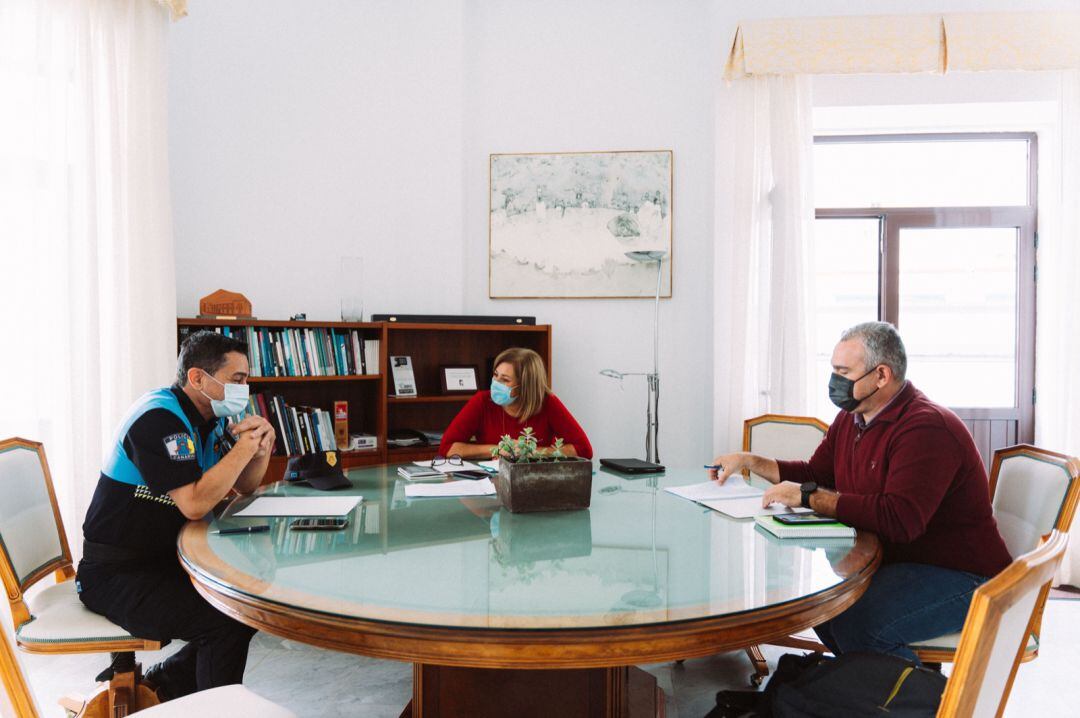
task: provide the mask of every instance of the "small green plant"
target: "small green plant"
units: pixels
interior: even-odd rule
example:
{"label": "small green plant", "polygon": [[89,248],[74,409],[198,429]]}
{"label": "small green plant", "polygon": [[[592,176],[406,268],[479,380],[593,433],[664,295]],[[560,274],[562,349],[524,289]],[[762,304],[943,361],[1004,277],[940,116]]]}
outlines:
{"label": "small green plant", "polygon": [[549,453],[545,454],[537,449],[537,440],[531,427],[526,427],[515,441],[510,435],[503,435],[497,445],[490,451],[493,458],[503,457],[514,463],[526,463],[537,462],[549,459],[556,461],[567,458],[562,451],[564,440],[556,437]]}
{"label": "small green plant", "polygon": [[554,461],[566,458],[562,450],[564,442],[563,438],[555,438],[550,455]]}

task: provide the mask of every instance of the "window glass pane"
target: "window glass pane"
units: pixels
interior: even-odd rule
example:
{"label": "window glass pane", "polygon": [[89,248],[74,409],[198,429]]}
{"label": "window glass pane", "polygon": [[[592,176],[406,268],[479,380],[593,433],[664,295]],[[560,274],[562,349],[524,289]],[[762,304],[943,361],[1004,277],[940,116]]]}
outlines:
{"label": "window glass pane", "polygon": [[1028,204],[1028,142],[1024,140],[940,140],[936,141],[819,142],[814,145],[815,206],[821,208],[874,207],[1016,206]]}
{"label": "window glass pane", "polygon": [[816,323],[814,393],[816,400],[815,415],[831,423],[838,409],[828,399],[827,384],[831,370],[831,355],[842,331],[858,323],[875,320],[878,315],[878,274],[879,220],[875,218],[816,219],[814,227],[815,281],[815,317]]}
{"label": "window glass pane", "polygon": [[1017,269],[1018,233],[1014,228],[900,229],[899,328],[908,352],[908,377],[935,402],[952,407],[1011,407],[1015,405],[1017,322]]}

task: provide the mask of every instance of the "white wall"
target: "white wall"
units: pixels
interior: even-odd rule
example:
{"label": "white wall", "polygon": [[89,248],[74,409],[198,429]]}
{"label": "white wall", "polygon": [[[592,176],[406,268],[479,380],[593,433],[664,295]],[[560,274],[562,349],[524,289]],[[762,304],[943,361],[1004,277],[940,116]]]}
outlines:
{"label": "white wall", "polygon": [[487,162],[491,152],[671,148],[675,155],[674,298],[663,305],[662,458],[708,454],[711,312],[712,85],[719,59],[710,37],[713,27],[711,5],[694,0],[663,3],[590,2],[267,2],[234,0],[228,3],[192,3],[191,16],[172,27],[170,54],[170,141],[177,255],[179,312],[193,315],[199,297],[219,287],[245,292],[260,317],[281,318],[305,310],[310,320],[338,318],[340,256],[365,255],[364,310],[428,313],[529,314],[554,325],[554,384],[604,455],[643,455],[645,388],[642,381],[626,381],[625,391],[596,372],[605,367],[643,371],[651,365],[651,303],[643,300],[492,301],[487,298]]}
{"label": "white wall", "polygon": [[342,292],[340,257],[365,256],[361,286],[367,312],[530,314],[554,326],[554,388],[575,412],[603,455],[642,455],[645,394],[643,382],[627,380],[625,391],[597,374],[599,369],[647,370],[651,359],[651,304],[643,300],[489,300],[486,281],[488,154],[502,152],[671,148],[675,156],[673,298],[662,303],[661,459],[689,465],[712,454],[714,439],[729,432],[711,424],[712,395],[724,389],[723,350],[728,318],[739,307],[713,309],[713,283],[724,279],[714,246],[737,240],[727,232],[734,178],[726,173],[732,92],[717,81],[735,28],[741,18],[769,16],[1077,8],[1078,0],[884,0],[854,4],[847,0],[546,0],[363,0],[192,2],[189,17],[171,27],[169,84],[171,173],[180,313],[195,314],[198,298],[220,287],[245,292],[259,317],[280,318],[302,311],[317,320],[337,319]]}
{"label": "white wall", "polygon": [[193,317],[199,298],[220,287],[242,292],[252,301],[257,317],[284,318],[300,311],[315,319],[339,319],[342,290],[341,256],[365,256],[362,284],[365,309],[453,313],[461,311],[461,251],[462,27],[460,2],[410,3],[388,0],[296,2],[289,0],[232,0],[192,3],[189,17],[171,27],[169,87],[170,158],[177,261],[178,311]]}
{"label": "white wall", "polygon": [[652,366],[652,300],[489,300],[487,282],[488,155],[501,152],[644,149],[674,150],[673,297],[661,305],[661,460],[696,462],[706,450],[711,424],[705,386],[711,373],[711,324],[712,122],[713,74],[706,70],[714,63],[709,5],[691,0],[665,3],[629,3],[617,0],[587,2],[514,0],[495,3],[469,3],[466,14],[465,173],[465,307],[471,313],[531,313],[554,326],[554,385],[604,455],[644,456],[646,388],[642,377],[627,379],[621,392],[618,382],[597,375],[602,368],[647,372]]}

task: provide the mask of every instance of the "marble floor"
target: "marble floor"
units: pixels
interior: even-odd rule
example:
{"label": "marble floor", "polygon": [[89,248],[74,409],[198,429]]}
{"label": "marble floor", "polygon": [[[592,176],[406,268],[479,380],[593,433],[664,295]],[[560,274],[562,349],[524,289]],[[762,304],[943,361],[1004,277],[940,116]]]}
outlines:
{"label": "marble floor", "polygon": [[[330,717],[398,718],[411,693],[411,667],[407,664],[327,651],[261,633],[253,639],[245,681],[251,689],[307,718]],[[1022,665],[1005,714],[1006,718],[1069,716],[1080,715],[1080,682],[1076,677],[1076,667],[1080,665],[1080,600],[1050,600],[1046,609],[1041,656],[1033,662]],[[699,659],[643,666],[657,678],[666,695],[668,718],[701,718],[714,704],[715,691],[727,688],[744,688],[751,668],[742,651]],[[63,717],[56,700],[64,694],[77,693],[89,694],[93,689],[93,676],[105,665],[101,656],[38,656],[21,654],[44,717]],[[179,646],[169,646],[162,652],[138,654],[145,667]],[[770,665],[787,649],[763,647]]]}

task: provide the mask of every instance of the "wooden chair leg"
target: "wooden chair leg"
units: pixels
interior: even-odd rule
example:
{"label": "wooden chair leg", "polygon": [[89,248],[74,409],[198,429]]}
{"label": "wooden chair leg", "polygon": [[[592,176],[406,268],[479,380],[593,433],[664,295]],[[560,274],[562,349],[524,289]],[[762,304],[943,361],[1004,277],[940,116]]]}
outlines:
{"label": "wooden chair leg", "polygon": [[[134,661],[134,653],[128,654],[114,654],[112,665],[98,677],[108,682],[98,692],[83,704],[81,711],[77,713],[77,718],[115,718],[128,715],[160,703],[155,692],[147,685],[142,682],[141,665]],[[68,703],[61,701],[61,705],[67,710],[71,710]]]}
{"label": "wooden chair leg", "polygon": [[759,688],[763,681],[769,674],[769,669],[766,660],[758,644],[746,648],[745,651],[754,668],[754,672],[749,678],[751,686]]}

